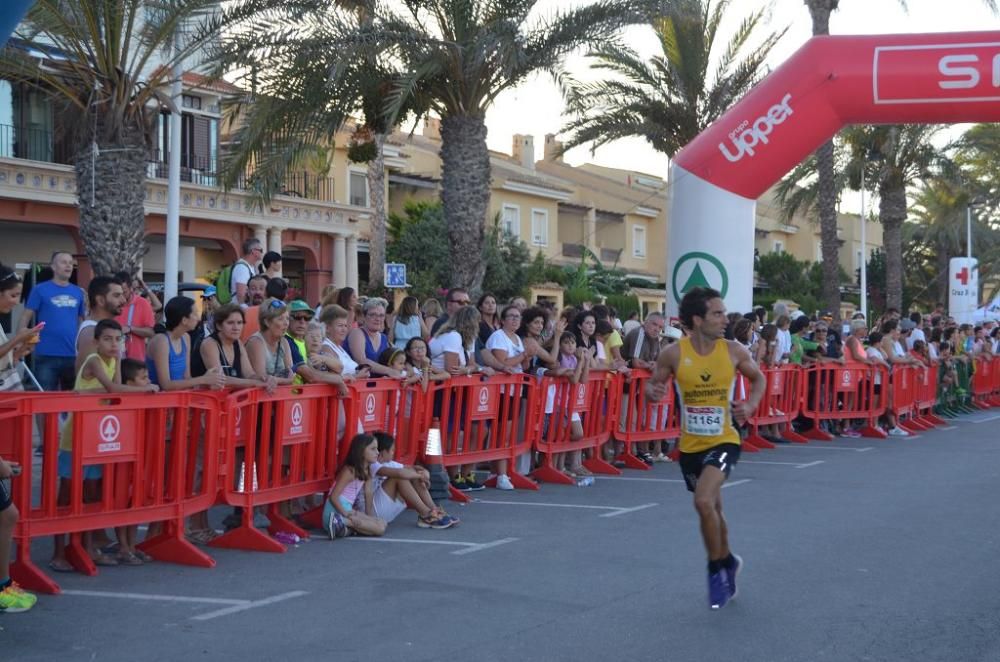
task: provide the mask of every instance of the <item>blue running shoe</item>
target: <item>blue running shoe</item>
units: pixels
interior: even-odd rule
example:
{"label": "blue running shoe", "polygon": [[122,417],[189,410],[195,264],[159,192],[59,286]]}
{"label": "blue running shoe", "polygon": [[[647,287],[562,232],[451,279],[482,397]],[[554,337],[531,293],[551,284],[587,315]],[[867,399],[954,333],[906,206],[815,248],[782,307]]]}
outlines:
{"label": "blue running shoe", "polygon": [[738,573],[740,572],[743,566],[743,560],[739,555],[733,554],[734,563],[731,567],[727,568],[727,573],[729,588],[729,600],[736,599],[738,591],[736,582]]}
{"label": "blue running shoe", "polygon": [[726,571],[723,569],[713,573],[709,573],[708,579],[709,591],[709,605],[712,610],[718,610],[725,606],[729,599],[730,595],[730,589]]}

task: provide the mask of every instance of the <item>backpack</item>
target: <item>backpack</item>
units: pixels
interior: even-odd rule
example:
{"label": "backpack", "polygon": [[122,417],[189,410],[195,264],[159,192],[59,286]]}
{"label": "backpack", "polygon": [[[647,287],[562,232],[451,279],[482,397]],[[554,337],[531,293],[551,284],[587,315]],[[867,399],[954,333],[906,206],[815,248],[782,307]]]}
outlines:
{"label": "backpack", "polygon": [[248,270],[252,278],[254,272],[253,268],[245,260],[238,260],[237,262],[225,266],[220,272],[215,282],[216,292],[216,296],[220,304],[224,305],[229,303],[233,299],[232,282],[232,272],[237,265],[243,264]]}

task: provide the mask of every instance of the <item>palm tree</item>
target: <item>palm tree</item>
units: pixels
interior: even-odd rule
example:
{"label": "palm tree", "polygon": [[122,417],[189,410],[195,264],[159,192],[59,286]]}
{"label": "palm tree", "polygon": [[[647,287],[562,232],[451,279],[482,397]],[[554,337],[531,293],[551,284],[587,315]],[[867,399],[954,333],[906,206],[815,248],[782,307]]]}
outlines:
{"label": "palm tree", "polygon": [[395,112],[420,88],[441,120],[442,196],[452,263],[452,285],[479,291],[485,271],[483,252],[491,176],[485,116],[497,96],[538,72],[557,74],[565,57],[581,48],[616,47],[618,30],[625,25],[648,22],[662,0],[597,0],[584,6],[555,10],[545,15],[534,10],[539,0],[413,0],[401,12],[386,8],[369,33],[359,36],[380,44],[399,58],[408,72],[393,94],[392,107]]}
{"label": "palm tree", "polygon": [[93,269],[99,275],[123,270],[134,274],[145,251],[144,183],[149,149],[150,116],[163,105],[178,113],[164,94],[171,81],[171,66],[189,56],[201,44],[188,39],[180,49],[173,49],[175,37],[188,20],[208,15],[217,3],[210,0],[161,0],[155,6],[147,0],[80,0],[73,2],[38,0],[14,35],[37,51],[53,55],[39,59],[8,43],[0,59],[0,77],[40,89],[64,107],[65,126],[75,147],[74,159],[80,214],[80,234]]}
{"label": "palm tree", "polygon": [[[937,287],[936,301],[947,301],[949,258],[964,255],[966,250],[966,216],[968,203],[978,195],[975,190],[950,177],[936,176],[924,181],[913,199],[911,210],[912,221],[904,226],[904,242],[908,250],[920,253],[930,265]],[[1000,246],[1000,240],[993,231],[987,218],[976,215],[973,221],[974,254],[984,263],[991,262]],[[984,269],[980,268],[980,279],[985,280]]]}
{"label": "palm tree", "polygon": [[[824,280],[823,294],[824,304],[837,314],[839,310],[839,290],[836,286],[835,274],[838,262],[839,243],[837,239],[836,212],[837,196],[833,139],[822,145],[816,152],[817,171],[819,180],[817,200],[821,231],[821,249],[823,258]],[[887,278],[898,279],[897,287],[887,284],[887,299],[890,306],[900,307],[902,296],[901,254],[894,248],[895,254],[889,252],[889,232],[895,233],[901,225],[897,225],[899,199],[890,202],[882,201],[894,210],[890,214],[891,231],[888,227],[884,238],[887,262]],[[811,15],[813,36],[829,35],[829,23],[831,14],[839,8],[840,0],[803,0]],[[996,13],[997,9],[996,0],[981,0]],[[905,219],[905,190],[902,195],[903,215]],[[905,7],[905,0],[899,0],[900,4]]]}
{"label": "palm tree", "polygon": [[[837,235],[837,202],[838,194],[835,170],[834,145],[832,139],[825,142],[815,153],[816,167],[818,176],[817,209],[820,225],[823,278],[822,298],[825,307],[834,313],[835,318],[839,319],[840,301],[840,293],[837,277],[839,261],[839,241]],[[829,35],[829,15],[839,7],[839,0],[805,0],[811,16],[813,35]]]}
{"label": "palm tree", "polygon": [[348,157],[367,166],[367,179],[374,213],[371,224],[368,285],[372,293],[382,289],[386,236],[385,164],[383,148],[397,116],[425,113],[421,94],[412,94],[403,105],[391,112],[385,102],[402,75],[397,61],[376,49],[355,44],[355,34],[372,30],[376,8],[374,0],[336,0],[332,3],[310,1],[292,6],[270,0],[244,0],[230,7],[221,22],[233,33],[215,59],[215,76],[239,66],[245,72],[238,76],[255,91],[251,99],[232,108],[231,118],[239,123],[225,161],[224,185],[231,186],[250,164],[254,166],[255,189],[264,203],[280,190],[285,173],[319,150],[326,154],[337,134],[357,116]]}
{"label": "palm tree", "polygon": [[883,239],[886,262],[886,306],[902,309],[903,268],[902,257],[902,227],[907,218],[907,192],[921,181],[931,177],[933,169],[949,173],[951,165],[941,152],[930,141],[941,129],[941,125],[883,125],[879,126],[855,126],[845,131],[848,142],[857,148],[874,156],[874,167],[877,171],[875,184],[879,199],[879,219],[883,226]]}
{"label": "palm tree", "polygon": [[[573,118],[562,130],[570,134],[564,144],[564,149],[590,143],[594,149],[618,139],[629,137],[642,137],[657,151],[672,157],[752,88],[766,74],[765,59],[787,30],[760,35],[767,8],[748,14],[724,44],[718,29],[731,4],[729,0],[679,0],[665,7],[665,13],[651,22],[662,52],[645,62],[633,49],[606,46],[589,53],[592,69],[608,72],[612,78],[584,84],[569,79],[566,84],[567,112]],[[713,72],[708,67],[717,60]]]}

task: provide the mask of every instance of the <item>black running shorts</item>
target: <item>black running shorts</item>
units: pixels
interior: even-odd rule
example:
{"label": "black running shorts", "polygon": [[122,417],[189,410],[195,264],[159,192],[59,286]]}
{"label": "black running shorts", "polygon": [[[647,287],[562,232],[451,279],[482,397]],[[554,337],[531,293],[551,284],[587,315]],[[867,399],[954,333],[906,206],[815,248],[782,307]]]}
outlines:
{"label": "black running shorts", "polygon": [[740,458],[740,445],[731,443],[725,443],[697,453],[681,453],[679,465],[688,490],[694,492],[699,477],[706,466],[713,466],[721,470],[728,479],[732,468]]}

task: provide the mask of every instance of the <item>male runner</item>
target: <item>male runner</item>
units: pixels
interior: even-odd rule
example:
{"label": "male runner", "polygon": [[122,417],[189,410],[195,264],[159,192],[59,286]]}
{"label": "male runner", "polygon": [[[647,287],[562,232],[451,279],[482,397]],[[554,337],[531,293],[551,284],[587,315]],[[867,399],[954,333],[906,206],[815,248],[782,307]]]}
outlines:
{"label": "male runner", "polygon": [[[689,291],[680,303],[679,316],[690,335],[660,352],[652,378],[647,381],[647,397],[656,402],[666,396],[669,378],[673,376],[678,389],[682,429],[679,445],[681,456],[679,464],[688,490],[694,493],[694,506],[699,516],[701,532],[708,557],[709,604],[712,609],[719,609],[736,596],[736,576],[742,565],[742,559],[732,554],[728,544],[726,523],[722,511],[721,488],[739,458],[741,438],[732,421],[741,426],[756,410],[765,389],[765,379],[745,347],[723,338],[727,323],[726,310],[719,292],[708,288],[696,288]],[[732,401],[737,370],[750,380],[752,387],[748,399],[741,402]]]}

